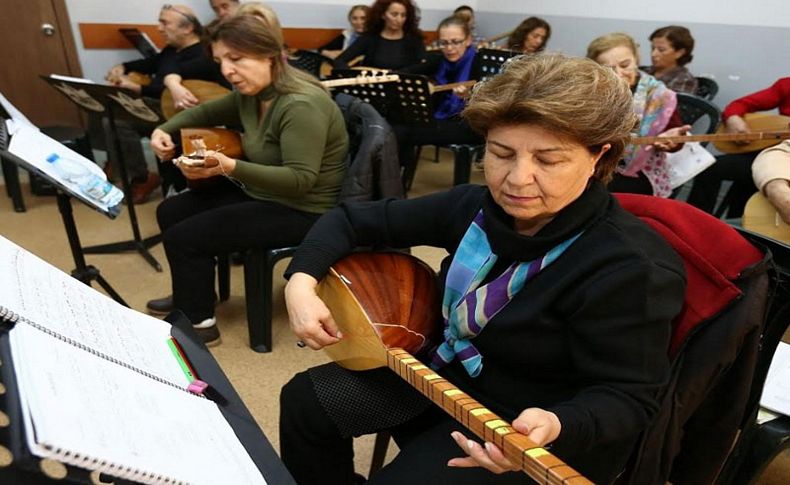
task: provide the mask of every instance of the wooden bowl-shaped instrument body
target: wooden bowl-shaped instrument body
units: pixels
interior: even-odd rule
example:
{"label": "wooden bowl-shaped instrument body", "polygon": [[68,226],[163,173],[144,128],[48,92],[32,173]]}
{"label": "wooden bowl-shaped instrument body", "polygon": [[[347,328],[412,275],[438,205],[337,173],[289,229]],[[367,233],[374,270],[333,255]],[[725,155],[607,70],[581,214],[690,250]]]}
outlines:
{"label": "wooden bowl-shaped instrument body", "polygon": [[[198,137],[202,138],[205,144],[207,150],[221,151],[222,153],[231,158],[242,158],[244,154],[241,143],[241,137],[239,133],[232,130],[221,128],[185,128],[180,130],[181,144],[184,155],[188,155],[192,153],[192,146],[191,139]],[[214,186],[224,178],[220,175],[202,179],[187,179],[187,184],[190,189],[197,190]]]}
{"label": "wooden bowl-shaped instrument body", "polygon": [[[189,90],[198,99],[200,103],[213,100],[224,96],[232,91],[216,83],[202,80],[189,79],[182,81],[182,85]],[[169,89],[165,89],[162,93],[160,104],[161,111],[165,119],[169,119],[181,110],[174,106],[172,94]]]}
{"label": "wooden bowl-shaped instrument body", "polygon": [[353,370],[364,370],[387,365],[386,349],[402,348],[413,354],[429,348],[440,338],[442,329],[440,314],[439,298],[434,272],[423,262],[409,255],[398,253],[355,253],[334,264],[329,274],[323,279],[318,288],[318,294],[329,308],[343,335],[343,339],[338,343],[324,348],[334,361],[346,368]]}
{"label": "wooden bowl-shaped instrument body", "polygon": [[192,148],[190,140],[194,137],[199,137],[203,138],[207,150],[216,150],[220,149],[222,153],[231,158],[241,158],[243,153],[240,134],[232,130],[221,128],[185,128],[180,130],[181,141],[182,149],[185,155],[191,154]]}
{"label": "wooden bowl-shaped instrument body", "polygon": [[756,192],[747,202],[744,211],[742,222],[743,228],[782,242],[786,244],[790,244],[790,226],[782,220],[775,208],[765,196],[761,192]]}
{"label": "wooden bowl-shaped instrument body", "polygon": [[[790,128],[790,117],[768,113],[751,113],[744,116],[744,119],[752,132],[773,131],[782,131]],[[752,141],[745,145],[741,145],[731,141],[716,141],[713,143],[717,150],[727,154],[738,153],[745,153],[757,151],[776,145],[782,140],[779,139],[767,139]],[[717,130],[717,134],[722,134],[727,133],[723,122]]]}

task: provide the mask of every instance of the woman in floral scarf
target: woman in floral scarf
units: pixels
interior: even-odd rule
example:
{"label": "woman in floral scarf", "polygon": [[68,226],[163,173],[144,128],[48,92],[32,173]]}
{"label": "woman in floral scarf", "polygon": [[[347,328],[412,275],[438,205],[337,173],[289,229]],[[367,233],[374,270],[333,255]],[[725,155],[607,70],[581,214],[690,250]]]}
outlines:
{"label": "woman in floral scarf", "polygon": [[[639,59],[637,43],[625,33],[612,33],[594,39],[588,46],[587,57],[613,69],[619,77],[627,82],[632,91],[634,111],[640,119],[636,132],[637,136],[680,136],[690,129],[690,125],[683,125],[677,107],[677,96],[660,81],[648,74],[638,70]],[[672,191],[669,181],[669,171],[666,161],[666,152],[676,151],[682,148],[681,144],[661,141],[651,145],[629,145],[613,179],[609,186],[610,191],[649,194],[668,198]]]}

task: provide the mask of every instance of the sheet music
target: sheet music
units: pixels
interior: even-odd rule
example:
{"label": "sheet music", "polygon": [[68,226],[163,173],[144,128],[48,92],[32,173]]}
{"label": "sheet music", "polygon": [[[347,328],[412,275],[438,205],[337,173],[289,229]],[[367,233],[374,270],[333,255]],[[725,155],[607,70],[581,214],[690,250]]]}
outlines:
{"label": "sheet music", "polygon": [[767,375],[762,396],[760,402],[761,406],[785,415],[790,416],[790,344],[780,342],[777,348]]}
{"label": "sheet music", "polygon": [[57,79],[67,81],[84,83],[87,84],[95,84],[95,82],[89,79],[85,78],[68,76],[56,74],[52,73],[54,74],[50,74],[50,78]]}
{"label": "sheet music", "polygon": [[14,135],[21,126],[26,126],[36,130],[39,129],[1,93],[0,94],[0,104],[11,118],[6,121],[9,134]]}
{"label": "sheet music", "polygon": [[106,175],[98,165],[85,157],[42,133],[33,127],[21,126],[11,138],[8,151],[50,176],[69,188],[71,192],[81,195],[81,199],[105,212],[110,212],[110,206],[83,195],[81,189],[74,183],[64,180],[47,160],[50,155],[55,153],[62,157],[76,161],[98,176],[106,180]]}
{"label": "sheet music", "polygon": [[[265,480],[214,403],[161,383],[89,353],[27,325],[17,324],[11,332],[11,345],[20,391],[29,447],[34,454],[51,457],[85,468],[112,472],[112,464],[168,477],[195,484],[235,483],[242,484],[266,484]],[[132,474],[125,477],[140,480]],[[110,463],[100,468],[101,461]],[[147,484],[156,480],[141,480]]]}
{"label": "sheet music", "polygon": [[157,53],[161,52],[161,51],[146,32],[140,32],[141,36],[154,52]]}
{"label": "sheet music", "polygon": [[4,238],[0,237],[0,301],[0,305],[36,323],[86,346],[109,355],[173,383],[185,387],[189,384],[167,345],[167,340],[170,336],[170,324],[127,308],[54,267]]}

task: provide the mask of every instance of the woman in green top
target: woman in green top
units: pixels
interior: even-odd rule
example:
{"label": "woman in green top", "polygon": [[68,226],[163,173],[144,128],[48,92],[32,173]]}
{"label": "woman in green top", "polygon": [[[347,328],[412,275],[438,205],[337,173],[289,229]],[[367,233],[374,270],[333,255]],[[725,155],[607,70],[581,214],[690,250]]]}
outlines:
{"label": "woman in green top", "polygon": [[178,166],[188,180],[224,175],[228,180],[209,188],[183,193],[162,202],[156,211],[172,276],[172,296],[147,302],[153,312],[184,311],[205,342],[218,342],[219,334],[214,317],[214,277],[215,257],[219,254],[241,251],[254,246],[279,247],[298,244],[316,219],[336,203],[346,168],[345,159],[348,149],[348,137],[341,111],[317,80],[290,67],[283,60],[282,45],[273,29],[260,17],[239,14],[220,23],[211,35],[213,55],[226,78],[236,89],[225,97],[181,112],[152,132],[150,144],[159,158],[170,159],[174,154],[173,134],[186,127],[240,125],[244,128],[242,143],[246,160],[236,160],[217,152],[208,152],[219,164],[212,167]]}

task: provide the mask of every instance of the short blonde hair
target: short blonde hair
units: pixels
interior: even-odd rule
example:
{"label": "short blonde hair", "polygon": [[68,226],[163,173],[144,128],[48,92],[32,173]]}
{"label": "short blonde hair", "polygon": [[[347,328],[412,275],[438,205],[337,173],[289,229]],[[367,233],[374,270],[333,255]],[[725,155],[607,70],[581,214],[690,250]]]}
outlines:
{"label": "short blonde hair", "polygon": [[628,34],[620,32],[616,32],[603,35],[596,38],[588,45],[587,52],[587,57],[596,61],[599,56],[605,52],[613,48],[623,46],[629,48],[632,52],[636,60],[638,66],[640,60],[639,55],[639,44]]}
{"label": "short blonde hair", "polygon": [[500,74],[478,85],[462,115],[474,130],[485,135],[493,127],[506,125],[523,124],[539,126],[550,131],[557,136],[584,145],[590,153],[599,153],[606,143],[612,146],[599,160],[593,177],[605,182],[609,181],[637,122],[632,106],[632,97],[629,87],[610,69],[601,66],[592,60],[552,53],[517,56],[507,63]]}
{"label": "short blonde hair", "polygon": [[256,17],[263,21],[267,26],[271,28],[279,43],[284,45],[284,40],[280,21],[275,11],[268,4],[261,2],[249,2],[241,5],[236,12],[236,15],[251,15]]}

